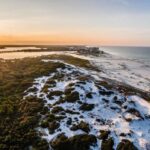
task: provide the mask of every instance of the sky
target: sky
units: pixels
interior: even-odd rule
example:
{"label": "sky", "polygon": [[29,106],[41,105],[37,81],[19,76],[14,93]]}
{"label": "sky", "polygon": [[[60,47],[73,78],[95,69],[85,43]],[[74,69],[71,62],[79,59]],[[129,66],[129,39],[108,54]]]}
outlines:
{"label": "sky", "polygon": [[150,0],[0,0],[0,44],[69,44],[102,45],[117,45],[140,46],[150,46]]}

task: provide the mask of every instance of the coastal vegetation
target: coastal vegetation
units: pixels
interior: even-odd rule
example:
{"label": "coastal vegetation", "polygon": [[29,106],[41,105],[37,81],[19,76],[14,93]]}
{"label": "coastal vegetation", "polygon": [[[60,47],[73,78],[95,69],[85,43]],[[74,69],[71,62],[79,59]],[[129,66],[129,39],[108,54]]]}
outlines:
{"label": "coastal vegetation", "polygon": [[[31,97],[23,99],[24,93],[28,88],[32,86],[34,79],[55,72],[59,68],[63,68],[64,64],[59,62],[55,63],[51,62],[46,63],[40,60],[43,58],[24,58],[26,59],[10,60],[1,60],[0,65],[0,142],[0,149],[24,149],[28,148],[31,144],[35,149],[47,149],[47,145],[45,140],[41,139],[39,135],[38,136],[35,129],[37,127],[40,117],[39,112],[44,113],[46,109],[44,106],[44,101],[35,97]],[[62,60],[66,60],[74,65],[76,64],[83,67],[90,66],[86,60],[82,60],[73,57],[61,56],[60,59]],[[50,56],[51,58],[55,59],[60,56]],[[30,89],[30,93],[32,91],[36,91],[36,89]],[[58,91],[57,94],[61,94]]]}
{"label": "coastal vegetation", "polygon": [[[103,130],[99,129],[102,125],[102,127],[112,126],[111,119],[111,115],[115,115],[122,114],[121,119],[130,123],[136,118],[143,120],[149,117],[144,114],[139,110],[134,108],[129,108],[127,104],[130,103],[136,105],[135,101],[128,100],[125,96],[133,94],[130,88],[127,88],[118,84],[117,86],[108,80],[102,81],[98,81],[93,77],[86,73],[85,70],[89,70],[96,71],[97,69],[91,65],[89,61],[71,56],[65,55],[51,55],[47,56],[43,56],[35,58],[28,58],[12,60],[0,60],[0,137],[0,149],[21,150],[19,149],[26,150],[30,149],[37,150],[48,150],[50,146],[55,150],[89,150],[93,147],[99,146],[96,144],[101,139],[101,150],[114,150],[115,139],[113,137],[113,132],[107,129]],[[137,148],[132,142],[125,138],[133,132],[125,133],[124,132],[116,136],[121,136],[125,137],[122,141],[118,141],[116,149],[119,150],[136,150]],[[99,109],[111,112],[108,120],[104,119],[105,115],[99,117]],[[134,93],[138,94],[142,96],[141,92],[135,90]],[[78,132],[79,130],[82,134],[71,134]],[[53,138],[49,139],[49,137],[53,137],[53,135],[57,135]],[[128,114],[133,117],[130,119]],[[95,124],[91,124],[94,120]]]}

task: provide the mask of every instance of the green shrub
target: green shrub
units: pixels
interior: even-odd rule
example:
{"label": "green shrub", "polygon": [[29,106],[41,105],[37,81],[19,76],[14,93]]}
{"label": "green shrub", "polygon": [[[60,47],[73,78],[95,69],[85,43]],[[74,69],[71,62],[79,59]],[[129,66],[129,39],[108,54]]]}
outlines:
{"label": "green shrub", "polygon": [[102,141],[101,150],[115,150],[113,148],[114,142],[112,138],[107,139],[109,140],[104,140]]}
{"label": "green shrub", "polygon": [[92,111],[90,110],[94,109],[94,104],[83,103],[80,107],[79,109],[85,111]]}
{"label": "green shrub", "polygon": [[80,100],[79,95],[79,93],[75,91],[76,92],[73,92],[65,96],[65,101],[72,103],[78,101],[76,100]]}
{"label": "green shrub", "polygon": [[117,150],[138,150],[133,144],[133,143],[128,140],[124,139],[125,140],[121,140],[123,141],[119,143],[117,147]]}

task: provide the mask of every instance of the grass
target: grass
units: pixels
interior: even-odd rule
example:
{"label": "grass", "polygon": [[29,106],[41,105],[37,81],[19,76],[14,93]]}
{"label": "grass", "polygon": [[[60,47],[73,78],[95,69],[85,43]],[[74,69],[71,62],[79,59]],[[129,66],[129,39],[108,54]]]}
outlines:
{"label": "grass", "polygon": [[93,69],[91,70],[95,69],[90,63],[88,60],[75,57],[67,55],[50,55],[48,56],[44,56],[41,58],[48,59],[54,59],[52,60],[56,59],[57,61],[57,59],[65,62],[69,64],[70,64],[80,67],[84,68]]}
{"label": "grass", "polygon": [[[45,143],[37,134],[35,130],[38,124],[40,117],[39,112],[43,113],[46,110],[44,106],[44,102],[34,97],[31,97],[27,99],[23,100],[24,92],[27,89],[32,86],[34,78],[40,77],[44,75],[48,75],[52,72],[56,72],[56,68],[63,68],[65,64],[59,63],[51,63],[53,62],[46,63],[41,61],[41,58],[25,58],[25,59],[10,61],[11,60],[5,61],[1,61],[0,64],[0,120],[0,149],[20,149],[25,150],[23,149],[28,149],[31,144],[34,149],[40,149],[46,149],[47,147]],[[42,146],[44,142],[45,146]]]}

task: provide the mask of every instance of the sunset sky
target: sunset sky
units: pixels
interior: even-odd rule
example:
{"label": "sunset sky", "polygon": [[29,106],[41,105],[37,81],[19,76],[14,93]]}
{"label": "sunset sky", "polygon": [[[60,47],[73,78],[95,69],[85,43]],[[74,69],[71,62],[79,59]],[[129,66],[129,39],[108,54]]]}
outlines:
{"label": "sunset sky", "polygon": [[0,44],[76,44],[99,45],[123,45],[150,46],[150,0],[0,0]]}

